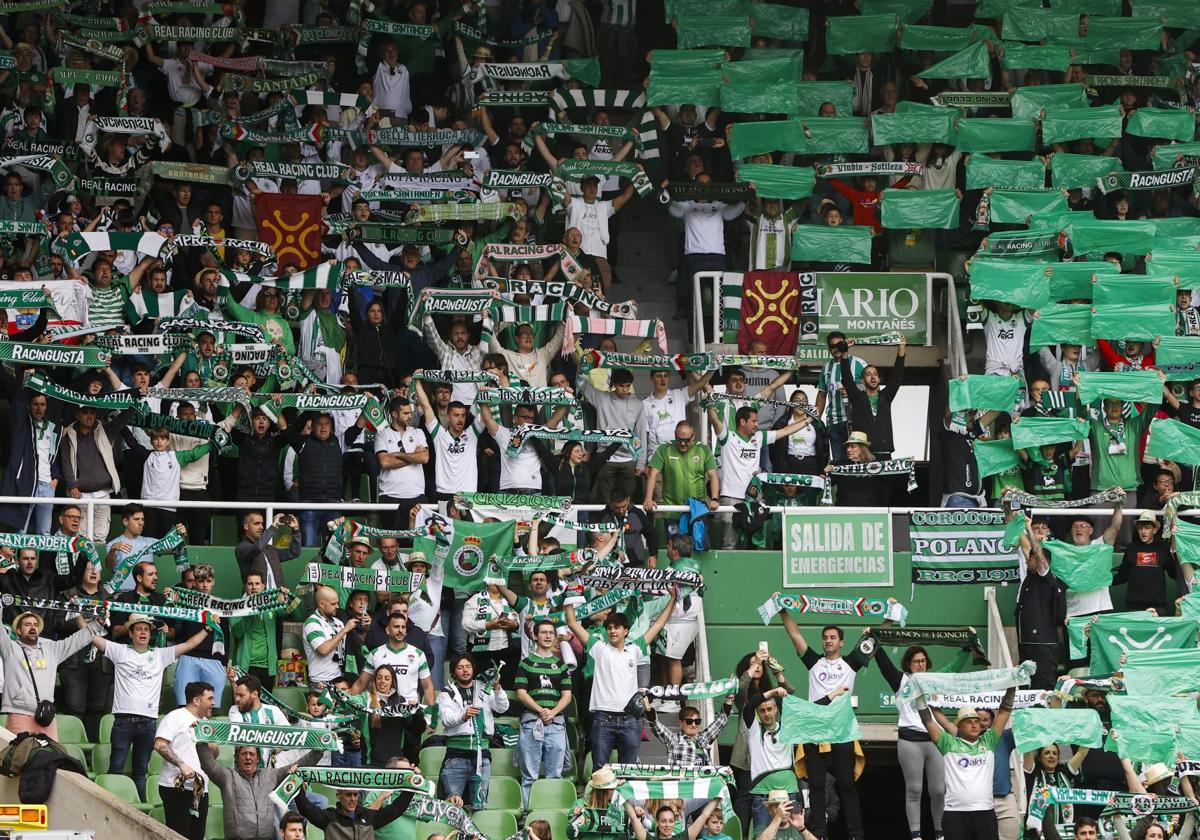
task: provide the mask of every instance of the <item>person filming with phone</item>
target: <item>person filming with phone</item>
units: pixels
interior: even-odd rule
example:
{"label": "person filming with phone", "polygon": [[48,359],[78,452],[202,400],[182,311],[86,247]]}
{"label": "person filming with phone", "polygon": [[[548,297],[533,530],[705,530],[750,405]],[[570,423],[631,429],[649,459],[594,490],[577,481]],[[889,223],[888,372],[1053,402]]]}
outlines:
{"label": "person filming with phone", "polygon": [[235,555],[243,580],[252,571],[262,575],[265,588],[269,589],[283,586],[282,563],[299,558],[301,547],[299,521],[293,514],[281,513],[275,516],[270,527],[265,527],[265,519],[262,513],[255,511],[245,514],[242,521],[242,537],[235,549]]}

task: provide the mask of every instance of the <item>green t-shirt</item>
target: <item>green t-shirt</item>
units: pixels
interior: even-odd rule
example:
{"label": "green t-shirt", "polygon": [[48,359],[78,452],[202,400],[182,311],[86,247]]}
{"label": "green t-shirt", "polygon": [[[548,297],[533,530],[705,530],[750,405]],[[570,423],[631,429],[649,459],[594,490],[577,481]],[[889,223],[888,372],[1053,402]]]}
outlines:
{"label": "green t-shirt", "polygon": [[[374,829],[374,837],[378,840],[414,840],[417,822],[413,817],[401,816],[388,824]],[[363,802],[363,806],[369,806],[383,793],[379,791],[367,791]]]}
{"label": "green t-shirt", "polygon": [[[1148,410],[1124,421],[1123,435],[1118,435],[1119,427],[1113,426],[1106,428],[1102,419],[1091,419],[1091,453],[1094,463],[1092,474],[1092,489],[1096,491],[1117,486],[1129,491],[1136,489],[1140,483],[1140,466],[1138,460],[1138,442],[1152,416]],[[1111,443],[1123,443],[1125,451],[1121,453],[1109,453]]]}
{"label": "green t-shirt", "polygon": [[711,449],[706,444],[693,444],[687,452],[682,453],[673,442],[661,444],[656,450],[648,463],[649,467],[659,470],[662,475],[662,504],[677,505],[687,504],[689,498],[706,499],[705,477],[708,471],[717,469],[717,464]]}
{"label": "green t-shirt", "polygon": [[268,667],[269,647],[267,639],[266,622],[261,620],[257,620],[250,623],[249,630],[245,638],[248,651],[248,663],[250,667]]}

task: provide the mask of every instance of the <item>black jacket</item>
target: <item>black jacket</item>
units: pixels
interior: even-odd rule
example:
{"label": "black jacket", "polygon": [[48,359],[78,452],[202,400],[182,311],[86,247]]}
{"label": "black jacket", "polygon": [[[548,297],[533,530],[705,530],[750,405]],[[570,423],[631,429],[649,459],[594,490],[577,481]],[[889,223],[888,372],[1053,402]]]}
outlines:
{"label": "black jacket", "polygon": [[255,434],[235,431],[234,436],[238,449],[237,497],[238,501],[269,502],[282,498],[279,464],[279,455],[283,445],[278,434],[270,433],[262,437]]}
{"label": "black jacket", "polygon": [[[7,468],[0,482],[0,495],[15,496],[33,496],[36,490],[37,476],[37,444],[35,431],[28,407],[32,392],[21,386],[8,371],[0,367],[0,387],[12,402],[11,421],[11,452]],[[0,510],[0,521],[15,529],[24,528],[29,508],[23,505],[1,505]],[[55,430],[55,438],[61,443],[62,424],[55,420],[57,406],[50,403],[45,418]],[[56,446],[50,454],[52,471],[57,453]]]}
{"label": "black jacket", "polygon": [[352,817],[342,813],[336,808],[319,809],[308,800],[305,790],[294,800],[301,815],[320,829],[329,840],[373,840],[376,836],[375,829],[383,827],[404,814],[414,796],[413,792],[400,792],[392,803],[377,810],[359,808]]}
{"label": "black jacket", "polygon": [[300,484],[299,497],[301,501],[316,502],[333,502],[342,500],[343,489],[342,451],[336,435],[332,434],[323,442],[317,439],[314,434],[303,436],[297,431],[305,425],[302,418],[284,432],[286,440],[297,452],[297,478]]}
{"label": "black jacket", "polygon": [[1130,609],[1162,605],[1167,603],[1167,598],[1165,574],[1169,574],[1174,579],[1178,579],[1178,563],[1168,543],[1157,538],[1148,544],[1136,539],[1126,547],[1121,565],[1114,574],[1113,585],[1128,584],[1125,598]]}
{"label": "black jacket", "polygon": [[[54,600],[58,599],[60,591],[54,573],[38,567],[32,575],[27,577],[17,567],[0,576],[0,592],[21,597]],[[33,610],[43,618],[45,628],[42,635],[50,639],[58,638],[53,628],[58,614],[44,610]],[[24,607],[14,605],[3,609],[5,625],[10,625],[19,613],[25,611]]]}
{"label": "black jacket", "polygon": [[[891,454],[894,450],[894,440],[891,411],[891,405],[904,381],[904,356],[898,355],[885,387],[877,396],[877,413],[872,413],[869,396],[858,387],[846,386],[846,391],[851,407],[851,425],[853,430],[866,432],[873,452]],[[841,382],[846,383],[854,382],[848,356],[841,360]]]}
{"label": "black jacket", "polygon": [[1056,644],[1059,636],[1059,629],[1063,627],[1067,617],[1066,586],[1048,569],[1044,576],[1034,572],[1028,573],[1021,585],[1016,604],[1018,644]]}

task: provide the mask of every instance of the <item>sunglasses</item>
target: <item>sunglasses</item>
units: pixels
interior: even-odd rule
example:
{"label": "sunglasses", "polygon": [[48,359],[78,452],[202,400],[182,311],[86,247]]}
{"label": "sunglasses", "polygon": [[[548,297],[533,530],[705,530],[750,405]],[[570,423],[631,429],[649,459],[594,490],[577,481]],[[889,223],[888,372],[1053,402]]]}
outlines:
{"label": "sunglasses", "polygon": [[676,437],[675,440],[676,443],[682,445],[689,445],[694,442],[694,438],[682,438]]}
{"label": "sunglasses", "polygon": [[684,724],[699,724],[702,720],[698,717],[690,717],[688,718],[681,718],[680,722]]}

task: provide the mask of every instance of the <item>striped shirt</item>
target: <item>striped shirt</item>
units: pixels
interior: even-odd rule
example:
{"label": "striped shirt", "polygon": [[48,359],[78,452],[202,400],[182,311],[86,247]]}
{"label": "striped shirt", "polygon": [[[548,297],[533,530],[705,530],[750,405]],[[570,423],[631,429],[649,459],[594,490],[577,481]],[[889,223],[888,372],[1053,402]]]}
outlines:
{"label": "striped shirt", "polygon": [[633,27],[637,16],[637,0],[604,0],[600,21],[601,25]]}
{"label": "striped shirt", "polygon": [[772,219],[761,213],[750,224],[750,241],[749,270],[760,270],[789,269],[791,262],[791,235],[797,223],[795,211],[789,207],[781,216]]}
{"label": "striped shirt", "polygon": [[343,627],[343,622],[335,616],[326,618],[314,612],[303,624],[303,646],[308,665],[308,675],[311,682],[331,682],[342,675],[345,656],[345,643],[344,638],[327,657],[318,654],[315,649],[337,635]]}
{"label": "striped shirt", "polygon": [[568,667],[555,657],[542,657],[534,653],[520,661],[514,683],[514,689],[524,689],[541,708],[553,708],[560,700],[564,691],[572,691],[572,679]]}
{"label": "striped shirt", "polygon": [[[832,360],[824,364],[818,381],[817,388],[827,393],[825,412],[825,423],[831,425],[847,422],[849,418],[848,403],[840,394],[838,390],[842,385],[840,363]],[[866,363],[858,357],[851,356],[849,360],[854,382],[845,383],[845,387],[856,387]]]}
{"label": "striped shirt", "polygon": [[91,287],[91,299],[88,306],[88,326],[118,327],[125,323],[124,312],[126,297],[124,290],[114,281],[108,288]]}

